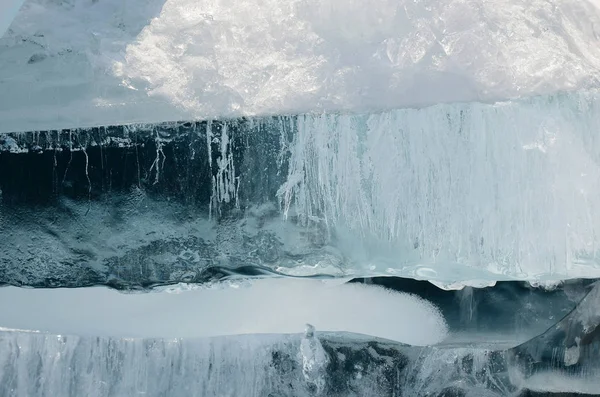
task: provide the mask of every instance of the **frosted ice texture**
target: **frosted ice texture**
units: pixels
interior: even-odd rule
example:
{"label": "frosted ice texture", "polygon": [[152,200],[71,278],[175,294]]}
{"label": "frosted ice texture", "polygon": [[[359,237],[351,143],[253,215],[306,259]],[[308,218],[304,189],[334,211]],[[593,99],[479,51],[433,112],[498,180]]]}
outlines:
{"label": "frosted ice texture", "polygon": [[367,0],[302,0],[280,1],[178,0],[84,1],[28,0],[11,27],[12,33],[0,41],[0,81],[5,93],[0,100],[0,131],[14,131],[80,127],[132,122],[153,122],[223,116],[294,113],[317,110],[341,110],[362,111],[460,101],[488,101],[597,86],[600,67],[600,11],[587,0],[503,0],[495,1],[381,0],[375,6]]}
{"label": "frosted ice texture", "polygon": [[297,121],[297,132],[290,147],[290,165],[288,179],[279,192],[285,213],[298,215],[308,223],[319,222],[342,230],[347,228],[360,235],[393,242],[397,251],[397,262],[390,265],[392,273],[414,263],[441,267],[446,264],[461,263],[496,273],[531,278],[576,272],[578,267],[598,268],[598,245],[600,177],[600,106],[596,92],[541,97],[495,105],[469,104],[439,105],[422,109],[395,110],[379,113],[349,115],[329,114],[300,116]]}
{"label": "frosted ice texture", "polygon": [[300,343],[300,353],[302,361],[302,371],[304,378],[311,386],[317,394],[321,394],[325,388],[326,378],[326,369],[329,359],[321,343],[315,334],[315,327],[307,323],[305,334]]}

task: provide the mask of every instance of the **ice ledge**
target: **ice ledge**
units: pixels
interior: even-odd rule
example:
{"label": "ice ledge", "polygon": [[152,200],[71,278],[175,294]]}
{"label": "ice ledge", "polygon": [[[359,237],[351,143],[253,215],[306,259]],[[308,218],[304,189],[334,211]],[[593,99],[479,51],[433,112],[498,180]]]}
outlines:
{"label": "ice ledge", "polygon": [[[140,132],[150,132],[156,128],[163,129],[194,122],[213,121],[228,123],[244,122],[261,123],[279,119],[294,123],[297,117],[346,116],[353,117],[376,116],[397,111],[406,112],[433,112],[441,114],[472,110],[479,112],[491,111],[500,114],[517,111],[521,108],[551,112],[560,109],[569,112],[579,113],[583,116],[591,116],[600,102],[600,89],[591,88],[571,91],[561,91],[550,94],[528,96],[517,98],[500,100],[443,102],[425,105],[408,105],[400,107],[375,109],[368,111],[335,109],[315,111],[308,109],[278,113],[252,114],[235,113],[200,117],[174,106],[160,98],[141,97],[117,104],[81,103],[77,104],[77,119],[70,118],[68,114],[74,107],[55,109],[51,106],[36,108],[39,112],[25,122],[23,120],[29,116],[25,110],[22,112],[11,109],[3,110],[0,102],[0,134],[7,134],[18,138],[19,144],[31,144],[31,139],[37,139],[40,134],[51,133],[72,134],[76,131],[85,133],[97,129],[104,129],[108,136],[113,136],[110,131],[125,130]],[[113,137],[121,137],[123,132],[116,132]],[[10,149],[6,146],[0,147],[0,151]],[[555,117],[552,113],[548,113],[549,118]],[[53,147],[48,140],[48,149]],[[94,112],[85,111],[93,108]]]}

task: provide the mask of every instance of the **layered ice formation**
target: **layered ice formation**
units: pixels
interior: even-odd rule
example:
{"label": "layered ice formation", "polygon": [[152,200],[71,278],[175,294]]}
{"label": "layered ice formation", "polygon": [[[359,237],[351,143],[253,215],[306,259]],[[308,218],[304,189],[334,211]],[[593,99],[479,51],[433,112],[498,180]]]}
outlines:
{"label": "layered ice formation", "polygon": [[[107,196],[118,179],[110,174],[120,165],[117,155],[101,154],[106,145],[134,152],[137,127],[126,123],[190,120],[195,127],[186,132],[191,150],[183,153],[182,138],[171,138],[173,126],[145,126],[145,145],[153,145],[156,154],[137,161],[137,181],[121,179],[121,193],[137,195],[151,184],[162,195],[175,194],[187,204],[209,198],[208,218],[224,204],[241,210],[281,206],[275,213],[303,227],[323,230],[318,258],[294,267],[295,248],[253,263],[285,274],[370,275],[391,274],[430,279],[449,285],[456,281],[485,285],[500,279],[550,280],[598,276],[597,249],[598,142],[599,10],[595,1],[379,1],[376,6],[367,1],[201,1],[29,0],[23,5],[0,42],[0,132],[45,131],[41,133],[1,135],[2,153],[48,150],[43,167],[54,170],[51,176],[26,183],[53,184],[53,192],[62,197],[68,191],[89,198],[84,213],[90,223],[99,219],[91,200]],[[42,257],[44,286],[63,276],[45,273],[52,264],[81,263],[97,282],[123,255],[121,248],[77,238],[76,246],[49,233],[22,255],[20,245],[7,241],[21,240],[23,218],[5,215],[1,227],[11,231],[3,250],[6,281],[15,284],[37,284],[22,272]],[[146,237],[158,227],[155,221],[148,230],[140,226],[134,249],[163,240]],[[295,246],[303,237],[287,238],[269,233],[271,246]],[[169,232],[177,258],[191,245]],[[253,116],[216,123],[223,131],[194,119]],[[3,195],[10,196],[18,177],[3,175]],[[3,20],[10,21],[19,2],[3,2]],[[2,167],[22,163],[3,153]],[[169,170],[177,169],[178,178],[163,181]],[[146,281],[183,281],[169,276]],[[111,226],[104,230],[111,235],[119,233]],[[125,133],[112,134],[111,124]],[[275,119],[256,116],[275,113]]]}
{"label": "layered ice formation", "polygon": [[[557,281],[570,278],[599,276],[598,245],[600,178],[600,97],[596,91],[583,91],[488,104],[464,103],[370,113],[310,114],[189,123],[179,123],[4,134],[0,139],[0,167],[13,170],[0,174],[3,204],[0,208],[4,238],[0,245],[2,281],[17,285],[60,286],[102,283],[139,286],[168,282],[204,280],[204,272],[212,267],[235,269],[248,265],[287,275],[369,276],[392,275],[431,280],[447,287],[486,285],[501,280]],[[29,235],[37,236],[24,247]]]}
{"label": "layered ice formation", "polygon": [[311,0],[268,1],[190,0],[100,0],[28,0],[0,42],[0,132],[113,125],[134,122],[157,122],[229,116],[294,113],[327,110],[366,111],[462,101],[489,101],[597,87],[600,67],[600,10],[589,0],[404,1],[388,0],[373,1]]}

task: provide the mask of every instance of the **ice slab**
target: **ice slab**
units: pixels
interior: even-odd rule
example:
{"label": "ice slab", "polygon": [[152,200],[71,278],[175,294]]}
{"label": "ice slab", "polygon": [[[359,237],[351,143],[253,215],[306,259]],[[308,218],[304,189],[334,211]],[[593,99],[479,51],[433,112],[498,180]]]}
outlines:
{"label": "ice slab", "polygon": [[[0,167],[11,170],[0,175],[2,189],[0,259],[3,281],[18,285],[52,286],[117,282],[135,286],[178,281],[205,281],[201,274],[209,267],[232,268],[254,266],[292,276],[322,275],[348,277],[387,275],[429,280],[444,288],[490,285],[499,280],[525,280],[550,284],[563,279],[600,277],[599,249],[600,197],[600,94],[594,90],[535,97],[492,104],[473,103],[441,104],[419,109],[399,109],[382,112],[308,114],[228,120],[4,134],[0,135]],[[20,246],[32,234],[37,241]],[[66,266],[73,271],[60,273]]]}
{"label": "ice slab", "polygon": [[0,288],[0,326],[10,329],[22,329],[60,334],[99,336],[184,338],[257,333],[294,333],[303,328],[307,321],[323,330],[352,332],[376,336],[414,345],[436,344],[446,336],[447,328],[445,321],[435,306],[412,295],[397,293],[378,287],[353,284],[332,286],[317,281],[281,279],[255,280],[251,285],[239,285],[235,288],[203,288],[175,293],[126,294],[103,288],[61,289],[48,290],[36,289]]}
{"label": "ice slab", "polygon": [[40,130],[138,122],[154,122],[224,116],[297,113],[305,111],[336,110],[362,111],[460,101],[488,101],[568,90],[597,87],[600,67],[600,10],[587,0],[502,0],[494,1],[382,0],[374,7],[370,1],[315,0],[269,1],[188,0],[68,1],[28,0],[16,18],[9,33],[0,42],[0,131]]}
{"label": "ice slab", "polygon": [[545,333],[510,350],[509,363],[516,363],[519,370],[513,373],[513,382],[525,385],[532,390],[550,390],[556,392],[573,392],[595,394],[599,391],[600,358],[600,283],[596,283],[589,293],[583,298],[576,308],[556,324],[548,329]]}
{"label": "ice slab", "polygon": [[[141,394],[152,396],[229,395],[260,396],[333,396],[390,397],[399,395],[416,396],[482,396],[491,397],[545,395],[561,395],[577,392],[596,394],[598,386],[598,332],[570,327],[568,339],[540,336],[514,349],[483,347],[475,343],[452,346],[417,347],[356,334],[317,332],[309,325],[304,335],[250,335],[192,339],[185,338],[147,339],[76,336],[0,330],[0,394],[12,397],[27,397],[51,395],[70,396],[88,395],[101,397]],[[596,289],[585,298],[580,308],[575,310],[556,326],[556,330],[568,330],[560,324],[574,325],[582,320],[588,325],[598,326],[598,317],[590,318],[588,309],[598,306],[598,295]],[[586,347],[586,360],[573,360],[565,364],[562,354],[571,336],[587,342],[580,344]],[[364,319],[355,315],[356,323]],[[153,294],[143,294],[144,299]]]}

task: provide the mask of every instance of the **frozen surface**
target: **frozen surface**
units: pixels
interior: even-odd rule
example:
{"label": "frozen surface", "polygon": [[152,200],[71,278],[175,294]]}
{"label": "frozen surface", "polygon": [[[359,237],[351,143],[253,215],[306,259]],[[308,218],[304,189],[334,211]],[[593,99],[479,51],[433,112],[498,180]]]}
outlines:
{"label": "frozen surface", "polygon": [[0,0],[0,38],[3,36],[17,14],[24,1],[25,0]]}
{"label": "frozen surface", "polygon": [[25,329],[59,334],[96,336],[184,338],[255,333],[297,333],[308,321],[323,330],[353,332],[370,335],[416,345],[436,344],[446,336],[447,326],[438,309],[428,302],[411,295],[392,292],[379,287],[354,284],[330,286],[319,281],[278,279],[268,279],[226,288],[198,289],[145,294],[124,294],[103,288],[65,289],[46,290],[36,289],[0,288],[0,326],[10,329]]}
{"label": "frozen surface", "polygon": [[410,1],[382,0],[375,7],[370,1],[316,0],[265,1],[191,0],[101,0],[28,0],[0,43],[0,132],[80,127],[131,122],[150,122],[223,116],[293,113],[324,110],[360,111],[461,101],[485,101],[597,87],[600,64],[600,10],[587,0]]}

